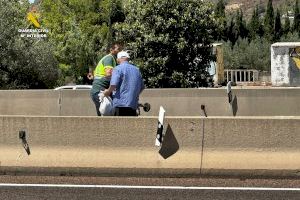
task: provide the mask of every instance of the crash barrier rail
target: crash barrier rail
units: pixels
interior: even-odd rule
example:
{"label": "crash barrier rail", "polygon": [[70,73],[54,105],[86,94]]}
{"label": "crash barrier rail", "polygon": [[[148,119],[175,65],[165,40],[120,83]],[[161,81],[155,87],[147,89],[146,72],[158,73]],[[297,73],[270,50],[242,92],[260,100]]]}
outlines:
{"label": "crash barrier rail", "polygon": [[31,173],[36,175],[41,174],[74,175],[78,174],[107,175],[139,175],[177,176],[190,175],[194,176],[205,175],[231,175],[286,176],[299,177],[300,155],[300,139],[299,135],[300,125],[300,117],[207,117],[166,117],[164,122],[162,146],[155,146],[157,130],[157,117],[59,117],[24,116],[0,116],[0,174],[16,174]]}
{"label": "crash barrier rail", "polygon": [[[160,89],[145,89],[140,97],[140,103],[148,103],[152,106],[149,112],[145,112],[141,109],[141,116],[156,116],[161,105],[168,111],[165,115],[170,116],[204,116],[200,105],[204,105],[208,116],[300,116],[300,88],[272,88],[268,87],[244,89],[237,87],[232,88],[233,103],[228,103],[226,87],[210,89],[204,88]],[[95,106],[90,98],[89,90],[64,90],[60,91],[48,90],[0,90],[0,115],[28,115],[51,116],[96,116]]]}
{"label": "crash barrier rail", "polygon": [[224,72],[224,74],[226,82],[230,82],[229,81],[238,83],[241,82],[255,82],[259,80],[259,71],[257,70],[239,70],[225,69]]}

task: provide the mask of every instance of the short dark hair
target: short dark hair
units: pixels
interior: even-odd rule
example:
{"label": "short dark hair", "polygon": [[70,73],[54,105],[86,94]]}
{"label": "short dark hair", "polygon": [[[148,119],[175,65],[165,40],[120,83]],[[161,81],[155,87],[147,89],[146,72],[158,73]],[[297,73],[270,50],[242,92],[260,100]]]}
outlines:
{"label": "short dark hair", "polygon": [[113,42],[110,46],[110,50],[111,50],[116,48],[117,45],[121,50],[123,47],[123,46],[121,42]]}

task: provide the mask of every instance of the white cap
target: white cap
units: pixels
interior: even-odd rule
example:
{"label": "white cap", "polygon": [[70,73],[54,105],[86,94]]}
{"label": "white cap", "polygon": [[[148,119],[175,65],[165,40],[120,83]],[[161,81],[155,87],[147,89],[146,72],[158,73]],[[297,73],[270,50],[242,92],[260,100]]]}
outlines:
{"label": "white cap", "polygon": [[129,54],[125,51],[120,51],[117,55],[117,59],[124,58],[130,58]]}

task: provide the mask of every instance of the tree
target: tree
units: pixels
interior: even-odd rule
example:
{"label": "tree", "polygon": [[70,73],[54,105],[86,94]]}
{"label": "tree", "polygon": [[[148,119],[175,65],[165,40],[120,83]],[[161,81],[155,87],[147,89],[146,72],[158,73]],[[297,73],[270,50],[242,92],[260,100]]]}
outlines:
{"label": "tree", "polygon": [[216,3],[215,12],[216,20],[218,20],[217,25],[218,23],[218,26],[214,34],[215,36],[215,40],[219,41],[220,40],[227,40],[226,30],[227,28],[227,24],[225,12],[225,4],[223,0],[219,0],[217,4]]}
{"label": "tree", "polygon": [[111,29],[111,25],[119,20],[123,21],[124,17],[121,9],[120,0],[44,0],[41,2],[43,25],[50,30],[49,37],[51,42],[55,47],[55,55],[58,60],[63,79],[61,80],[61,84],[68,82],[84,83],[88,82],[85,75],[96,66],[100,58],[106,53],[107,47],[112,41],[113,35]]}
{"label": "tree", "polygon": [[231,43],[232,47],[234,46],[239,37],[244,38],[248,37],[249,33],[249,32],[247,28],[246,23],[243,18],[243,13],[241,10],[237,10],[234,17],[232,15],[227,28],[227,32],[226,34],[228,38],[228,39]]}
{"label": "tree", "polygon": [[52,88],[55,86],[58,76],[57,61],[56,61],[52,52],[52,47],[47,40],[32,38],[21,38],[20,34],[17,30],[24,29],[29,25],[26,20],[26,15],[30,5],[29,5],[28,1],[14,0],[10,1],[4,0],[0,0],[1,7],[0,8],[0,28],[1,32],[0,43],[0,89],[39,89]]}
{"label": "tree", "polygon": [[274,38],[274,11],[273,7],[272,0],[270,0],[268,1],[267,10],[264,21],[265,33],[265,37],[270,41],[272,41]]}
{"label": "tree", "polygon": [[238,30],[233,17],[231,17],[229,24],[227,28],[227,33],[228,39],[231,43],[232,47],[234,46],[239,36]]}
{"label": "tree", "polygon": [[120,39],[129,45],[126,47],[132,51],[133,60],[141,69],[145,82],[148,87],[195,87],[202,79],[201,74],[205,72],[211,57],[211,50],[210,46],[213,41],[212,33],[216,27],[216,23],[211,4],[204,1],[192,0],[188,1],[184,0],[172,0],[168,1],[160,0],[129,0],[125,9],[127,15],[124,22],[115,26],[117,39]]}
{"label": "tree", "polygon": [[283,32],[286,37],[289,33],[291,29],[290,24],[290,20],[287,12],[286,17],[284,23],[284,25]]}
{"label": "tree", "polygon": [[262,71],[270,71],[271,62],[270,51],[270,47],[271,43],[264,38],[257,38],[249,42],[247,39],[243,39],[239,38],[233,47],[232,47],[230,42],[224,43],[224,64],[225,68],[234,69],[244,68],[247,69],[256,69]]}
{"label": "tree", "polygon": [[244,38],[248,37],[248,30],[246,24],[246,23],[243,17],[243,13],[242,10],[238,10],[236,14],[236,23],[238,34],[239,37]]}
{"label": "tree", "polygon": [[300,41],[300,37],[298,33],[293,32],[292,34],[290,31],[290,33],[286,35],[287,36],[281,38],[281,42],[298,42]]}
{"label": "tree", "polygon": [[225,4],[223,0],[219,0],[217,4],[216,5],[216,10],[215,8],[216,16],[220,18],[225,18]]}
{"label": "tree", "polygon": [[300,36],[300,15],[299,8],[299,4],[298,0],[295,0],[294,15],[293,31],[299,33]]}
{"label": "tree", "polygon": [[275,21],[275,25],[274,27],[275,33],[274,37],[275,41],[279,41],[281,37],[283,34],[282,26],[281,21],[281,15],[279,9],[277,9],[276,14]]}
{"label": "tree", "polygon": [[109,51],[110,47],[113,42],[114,35],[112,25],[117,22],[123,22],[125,19],[125,15],[122,8],[122,4],[121,0],[111,0],[106,3],[107,8],[106,8],[108,15],[106,18],[108,19],[108,25],[109,29],[108,36],[107,49],[105,50]]}
{"label": "tree", "polygon": [[252,40],[256,38],[257,36],[262,37],[264,33],[263,31],[263,27],[260,19],[258,9],[259,11],[258,4],[255,9],[254,8],[253,13],[249,23],[249,36],[250,40]]}

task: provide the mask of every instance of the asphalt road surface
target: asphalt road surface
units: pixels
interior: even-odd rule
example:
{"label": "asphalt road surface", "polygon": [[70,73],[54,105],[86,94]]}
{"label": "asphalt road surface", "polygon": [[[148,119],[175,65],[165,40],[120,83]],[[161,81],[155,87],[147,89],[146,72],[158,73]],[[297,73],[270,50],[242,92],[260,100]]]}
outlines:
{"label": "asphalt road surface", "polygon": [[159,199],[183,199],[190,200],[199,199],[212,200],[237,199],[246,200],[250,199],[277,200],[300,200],[300,179],[247,179],[225,178],[157,178],[125,177],[115,178],[117,177],[63,177],[53,176],[55,177],[39,176],[35,177],[31,176],[0,176],[0,200],[6,200],[10,199],[17,200],[45,200],[70,199],[74,200],[81,199],[120,199],[124,200]]}

